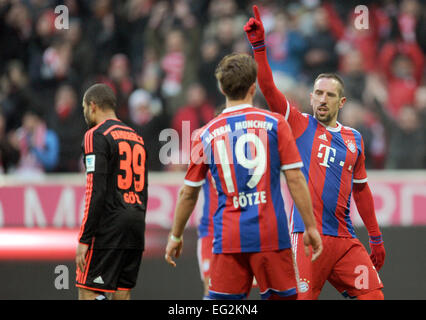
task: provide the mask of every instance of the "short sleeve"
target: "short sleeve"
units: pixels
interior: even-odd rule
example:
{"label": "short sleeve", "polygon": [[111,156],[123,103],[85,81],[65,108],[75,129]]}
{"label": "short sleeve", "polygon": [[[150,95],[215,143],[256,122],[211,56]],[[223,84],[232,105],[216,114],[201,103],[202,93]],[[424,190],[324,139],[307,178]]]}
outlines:
{"label": "short sleeve", "polygon": [[190,160],[188,168],[185,177],[184,183],[189,186],[196,187],[202,186],[204,184],[207,172],[209,168],[207,163],[207,159],[206,159],[204,147],[199,134],[197,134],[191,145]]}
{"label": "short sleeve", "polygon": [[367,175],[365,166],[365,162],[364,143],[362,137],[361,138],[361,144],[359,150],[359,155],[356,162],[354,169],[354,174],[353,183],[363,183],[367,182]]}
{"label": "short sleeve", "polygon": [[296,139],[302,135],[305,131],[309,123],[309,115],[304,113],[302,113],[295,107],[290,105],[287,99],[288,108],[287,106],[287,113],[285,114],[285,118],[290,126],[294,137]]}
{"label": "short sleeve", "polygon": [[109,145],[105,136],[96,132],[88,131],[85,136],[84,145],[84,163],[87,173],[108,173],[108,163]]}

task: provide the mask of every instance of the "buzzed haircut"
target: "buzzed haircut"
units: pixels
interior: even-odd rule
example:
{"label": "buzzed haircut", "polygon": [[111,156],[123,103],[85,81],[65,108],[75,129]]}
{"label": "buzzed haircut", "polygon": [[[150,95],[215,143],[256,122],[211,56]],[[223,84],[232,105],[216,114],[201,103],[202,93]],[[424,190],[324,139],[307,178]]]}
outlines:
{"label": "buzzed haircut", "polygon": [[94,102],[98,107],[104,110],[111,109],[115,111],[116,110],[117,102],[116,97],[112,89],[107,85],[102,83],[98,83],[93,85],[87,89],[84,95],[84,102],[88,105],[90,105],[90,102]]}
{"label": "buzzed haircut", "polygon": [[253,58],[247,54],[237,53],[234,53],[227,55],[221,60],[216,69],[215,75],[224,94],[231,100],[239,100],[245,98],[250,87],[256,81],[257,73],[257,65]]}
{"label": "buzzed haircut", "polygon": [[336,80],[340,85],[339,94],[340,98],[344,96],[344,83],[341,77],[338,75],[334,73],[322,73],[318,75],[314,82],[314,85],[319,79],[323,78],[327,78]]}

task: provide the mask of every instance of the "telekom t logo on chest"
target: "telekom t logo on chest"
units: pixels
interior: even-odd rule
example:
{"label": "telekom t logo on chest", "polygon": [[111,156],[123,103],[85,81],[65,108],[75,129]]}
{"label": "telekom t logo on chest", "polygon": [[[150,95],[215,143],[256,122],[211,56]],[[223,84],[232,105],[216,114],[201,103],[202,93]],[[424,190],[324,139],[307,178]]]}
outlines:
{"label": "telekom t logo on chest", "polygon": [[321,165],[326,167],[330,167],[329,162],[334,163],[336,155],[336,149],[326,145],[322,144],[320,144],[318,152],[317,157],[323,160],[320,164]]}

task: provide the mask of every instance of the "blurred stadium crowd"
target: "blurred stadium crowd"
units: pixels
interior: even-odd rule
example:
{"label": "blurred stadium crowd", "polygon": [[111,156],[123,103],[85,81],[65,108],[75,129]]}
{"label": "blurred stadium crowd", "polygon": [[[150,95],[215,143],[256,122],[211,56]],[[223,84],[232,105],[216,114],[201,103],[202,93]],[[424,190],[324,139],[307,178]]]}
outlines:
{"label": "blurred stadium crowd", "polygon": [[[234,51],[252,53],[242,27],[252,14],[252,4],[259,5],[267,34],[268,56],[276,83],[294,105],[308,113],[312,112],[308,101],[313,80],[320,72],[338,72],[345,80],[345,95],[349,98],[340,115],[340,121],[359,130],[364,138],[368,169],[426,169],[426,81],[425,64],[426,42],[426,2],[421,0],[404,0],[362,1],[368,8],[368,29],[356,29],[354,21],[357,16],[355,9],[359,1],[331,1],[309,0],[296,1],[262,0],[251,1],[233,0],[120,0],[0,0],[0,172],[27,174],[46,172],[81,172],[81,143],[86,127],[81,108],[82,94],[93,82],[104,82],[112,87],[118,97],[118,117],[136,129],[144,138],[150,156],[149,167],[152,171],[174,170],[162,165],[157,156],[161,147],[159,135],[164,128],[173,128],[182,133],[182,121],[189,121],[191,131],[207,123],[224,104],[214,77],[215,66],[223,56]],[[56,5],[65,5],[69,12],[69,29],[55,28]],[[266,106],[260,91],[256,98],[258,106]]]}

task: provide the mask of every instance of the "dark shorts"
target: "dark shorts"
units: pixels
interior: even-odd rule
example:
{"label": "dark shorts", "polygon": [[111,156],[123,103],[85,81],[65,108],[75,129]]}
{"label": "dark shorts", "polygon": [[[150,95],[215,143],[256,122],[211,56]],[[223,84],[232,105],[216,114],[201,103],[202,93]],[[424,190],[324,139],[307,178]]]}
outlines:
{"label": "dark shorts", "polygon": [[76,278],[76,286],[94,291],[109,292],[114,292],[118,290],[131,290],[136,284],[143,253],[143,250],[135,249],[89,249],[86,256],[86,266],[83,273],[77,267]]}

